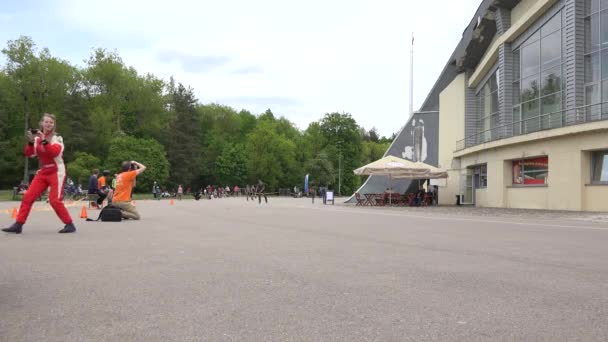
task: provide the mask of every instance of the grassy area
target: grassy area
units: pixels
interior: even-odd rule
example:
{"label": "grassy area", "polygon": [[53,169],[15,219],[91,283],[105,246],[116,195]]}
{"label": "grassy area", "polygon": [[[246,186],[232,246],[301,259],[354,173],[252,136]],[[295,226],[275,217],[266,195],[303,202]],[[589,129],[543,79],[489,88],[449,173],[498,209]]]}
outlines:
{"label": "grassy area", "polygon": [[[134,200],[143,200],[154,199],[154,197],[152,193],[133,193],[132,196]],[[194,196],[192,195],[183,195],[182,199],[194,199]],[[168,200],[172,198],[170,198],[162,198],[162,200]],[[173,198],[174,200],[177,198]]]}
{"label": "grassy area", "polygon": [[12,200],[13,189],[10,190],[0,190],[0,201],[8,201]]}
{"label": "grassy area", "polygon": [[142,200],[153,199],[153,194],[149,193],[133,193],[132,196],[133,199],[136,200]]}

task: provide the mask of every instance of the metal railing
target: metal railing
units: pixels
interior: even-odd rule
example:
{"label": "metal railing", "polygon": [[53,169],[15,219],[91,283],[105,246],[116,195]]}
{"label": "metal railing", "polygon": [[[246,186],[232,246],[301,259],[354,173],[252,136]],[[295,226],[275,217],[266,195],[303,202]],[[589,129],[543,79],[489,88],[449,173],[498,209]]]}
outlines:
{"label": "metal railing", "polygon": [[468,136],[456,142],[455,151],[456,152],[478,145],[515,136],[523,135],[535,132],[579,124],[595,121],[608,120],[608,102],[601,103],[566,109],[529,118],[493,127],[489,129]]}

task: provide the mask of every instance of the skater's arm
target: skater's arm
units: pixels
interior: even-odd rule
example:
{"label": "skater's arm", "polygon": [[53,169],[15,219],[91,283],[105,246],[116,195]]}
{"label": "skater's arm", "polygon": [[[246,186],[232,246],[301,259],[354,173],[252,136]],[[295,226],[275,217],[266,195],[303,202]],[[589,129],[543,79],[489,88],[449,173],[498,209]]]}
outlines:
{"label": "skater's arm", "polygon": [[137,175],[141,174],[146,168],[146,166],[140,163],[135,161],[131,161],[131,163],[136,165],[137,167],[136,171],[135,169]]}

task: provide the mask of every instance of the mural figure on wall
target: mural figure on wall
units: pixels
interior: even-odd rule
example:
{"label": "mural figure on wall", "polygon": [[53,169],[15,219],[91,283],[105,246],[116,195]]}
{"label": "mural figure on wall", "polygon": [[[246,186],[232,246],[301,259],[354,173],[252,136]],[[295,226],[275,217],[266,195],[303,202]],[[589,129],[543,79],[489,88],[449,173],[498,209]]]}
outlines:
{"label": "mural figure on wall", "polygon": [[[439,112],[427,112],[423,113],[415,113],[401,129],[383,156],[391,155],[396,156],[400,156],[405,159],[415,162],[419,161],[433,166],[437,165],[438,148]],[[373,175],[366,179],[363,185],[356,191],[362,194],[369,193],[381,193],[385,191],[389,180],[387,176]],[[393,179],[390,184],[394,191],[401,194],[411,191],[418,192],[419,188],[417,181],[413,181],[409,179]],[[352,203],[356,202],[354,193],[346,202]]]}
{"label": "mural figure on wall", "polygon": [[410,132],[412,137],[412,145],[406,145],[402,154],[402,158],[416,162],[424,162],[427,158],[427,141],[424,132],[424,121],[421,119],[413,119],[413,120]]}

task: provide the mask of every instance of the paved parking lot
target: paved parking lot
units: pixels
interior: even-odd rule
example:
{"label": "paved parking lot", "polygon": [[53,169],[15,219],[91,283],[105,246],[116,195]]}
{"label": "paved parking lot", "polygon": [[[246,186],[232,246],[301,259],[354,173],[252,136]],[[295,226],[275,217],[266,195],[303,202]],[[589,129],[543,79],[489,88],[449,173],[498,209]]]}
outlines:
{"label": "paved parking lot", "polygon": [[[0,341],[414,341],[557,340],[608,341],[608,216],[604,213],[580,213],[447,207],[429,208],[364,208],[340,204],[326,206],[306,199],[270,198],[269,205],[233,198],[208,201],[137,201],[144,220],[118,223],[86,222],[76,218],[77,234],[60,235],[55,232],[63,226],[45,203],[38,203],[21,235],[0,234]],[[4,202],[0,204],[0,225],[10,225],[10,209],[18,203]],[[78,218],[80,204],[73,204],[69,211]]]}

